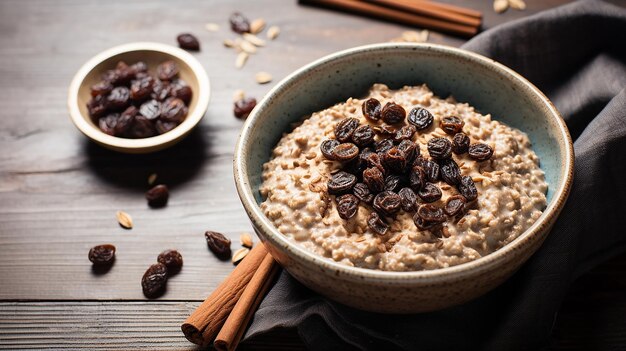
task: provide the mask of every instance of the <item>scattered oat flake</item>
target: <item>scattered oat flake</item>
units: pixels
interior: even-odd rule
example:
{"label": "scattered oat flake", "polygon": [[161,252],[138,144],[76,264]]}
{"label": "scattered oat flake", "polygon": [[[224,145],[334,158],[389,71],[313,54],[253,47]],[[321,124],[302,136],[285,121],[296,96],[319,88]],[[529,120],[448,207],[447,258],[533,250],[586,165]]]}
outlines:
{"label": "scattered oat flake", "polygon": [[509,5],[509,1],[507,0],[494,0],[493,4],[493,8],[496,13],[502,13],[508,9]]}
{"label": "scattered oat flake", "polygon": [[253,244],[253,241],[251,235],[248,233],[243,233],[240,235],[240,239],[242,246],[249,248],[252,248]]}
{"label": "scattered oat flake", "polygon": [[244,90],[239,89],[235,91],[233,95],[233,101],[235,102],[241,100],[245,97],[245,93]]}
{"label": "scattered oat flake", "polygon": [[132,217],[128,214],[122,211],[118,211],[117,210],[116,215],[118,222],[123,228],[128,229],[132,229],[133,225]]}
{"label": "scattered oat flake", "polygon": [[519,10],[524,10],[526,7],[526,3],[522,0],[509,0],[508,3],[509,6],[514,9]]}
{"label": "scattered oat flake", "polygon": [[209,31],[214,32],[218,31],[220,28],[221,27],[217,24],[213,23],[208,23],[205,25],[205,29]]}
{"label": "scattered oat flake", "polygon": [[237,57],[236,60],[235,66],[239,69],[243,67],[245,64],[249,56],[246,52],[240,52]]}
{"label": "scattered oat flake", "polygon": [[253,20],[250,25],[250,32],[253,34],[257,34],[261,32],[264,28],[266,24],[265,20],[263,18],[259,18],[254,20]]}
{"label": "scattered oat flake", "polygon": [[260,47],[265,46],[266,42],[263,40],[257,37],[256,35],[248,33],[244,33],[243,36],[244,39],[254,45],[258,47]]}
{"label": "scattered oat flake", "polygon": [[148,180],[148,185],[153,185],[155,182],[157,178],[157,174],[155,173],[153,173],[149,175]]}
{"label": "scattered oat flake", "polygon": [[235,265],[245,258],[245,256],[251,251],[247,248],[242,248],[236,251],[235,251],[232,257],[232,261]]}
{"label": "scattered oat flake", "polygon": [[223,41],[223,45],[227,47],[232,48],[236,46],[236,42],[230,39],[226,39]]}
{"label": "scattered oat flake", "polygon": [[269,73],[265,72],[258,72],[255,76],[256,81],[260,84],[264,84],[268,83],[272,81],[272,77]]}
{"label": "scattered oat flake", "polygon": [[273,40],[278,37],[278,36],[280,33],[280,28],[277,26],[270,26],[267,32],[267,38],[271,40]]}

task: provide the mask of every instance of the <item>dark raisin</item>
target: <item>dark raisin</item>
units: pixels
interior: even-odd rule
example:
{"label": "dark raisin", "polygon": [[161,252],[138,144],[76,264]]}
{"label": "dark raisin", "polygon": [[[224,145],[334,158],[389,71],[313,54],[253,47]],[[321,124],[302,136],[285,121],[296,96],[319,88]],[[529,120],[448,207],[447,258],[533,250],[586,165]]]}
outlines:
{"label": "dark raisin", "polygon": [[364,157],[365,162],[366,160],[367,167],[374,167],[380,170],[383,174],[386,172],[384,166],[383,166],[381,158],[379,154],[372,152],[367,154]]}
{"label": "dark raisin", "polygon": [[430,222],[424,221],[417,213],[413,216],[413,220],[417,228],[421,230],[430,230],[434,228],[439,224],[435,222]]}
{"label": "dark raisin", "polygon": [[425,160],[422,162],[422,166],[426,175],[427,179],[431,182],[435,182],[439,180],[440,176],[440,168],[438,164],[432,160]]}
{"label": "dark raisin", "polygon": [[457,185],[457,189],[461,195],[465,197],[467,201],[472,201],[476,199],[478,194],[475,184],[473,180],[470,176],[463,176],[460,181]]}
{"label": "dark raisin", "polygon": [[384,176],[380,169],[376,167],[371,167],[366,169],[363,173],[363,181],[368,187],[372,192],[379,192],[384,190],[385,183],[384,180]]}
{"label": "dark raisin", "polygon": [[334,133],[337,140],[341,142],[346,142],[350,140],[354,132],[359,125],[359,120],[355,118],[345,118],[338,123],[334,129]]}
{"label": "dark raisin", "polygon": [[421,190],[424,185],[426,181],[426,176],[425,172],[421,166],[413,166],[409,173],[409,183],[412,189],[417,192]]}
{"label": "dark raisin", "polygon": [[391,126],[384,124],[380,126],[378,126],[373,128],[376,133],[384,137],[392,137],[396,134],[397,130],[397,129]]}
{"label": "dark raisin", "polygon": [[490,159],[493,154],[493,149],[488,145],[481,143],[477,143],[469,146],[468,153],[471,158],[480,161],[484,161]]}
{"label": "dark raisin", "polygon": [[131,99],[135,101],[141,101],[149,98],[153,91],[154,80],[151,76],[147,76],[147,77],[140,79],[135,80],[131,83],[130,94]]}
{"label": "dark raisin", "polygon": [[353,188],[353,193],[357,198],[358,199],[363,202],[369,204],[373,201],[374,196],[370,191],[369,187],[364,183],[357,183]]}
{"label": "dark raisin", "polygon": [[337,140],[333,139],[330,139],[323,141],[320,146],[320,149],[324,157],[330,160],[334,160],[335,159],[333,153],[334,148],[340,144]]}
{"label": "dark raisin", "polygon": [[117,64],[115,71],[116,75],[116,80],[112,83],[115,85],[126,85],[135,77],[135,73],[125,62],[121,61]]}
{"label": "dark raisin", "polygon": [[354,131],[352,135],[352,140],[357,146],[362,147],[368,145],[372,143],[374,139],[374,132],[369,125],[364,125],[357,127]]}
{"label": "dark raisin", "polygon": [[133,138],[145,138],[154,136],[156,133],[153,123],[142,115],[136,115],[133,125],[128,132],[128,135]]}
{"label": "dark raisin", "polygon": [[250,32],[250,24],[247,18],[240,13],[239,12],[235,12],[230,16],[229,20],[231,27],[232,30],[237,33],[241,34],[245,33]]}
{"label": "dark raisin", "polygon": [[170,88],[170,83],[166,81],[156,80],[153,86],[153,91],[151,95],[151,98],[156,100],[159,101],[164,101],[170,94],[171,86]]}
{"label": "dark raisin", "polygon": [[371,212],[367,219],[368,227],[374,232],[379,235],[385,235],[389,227],[380,216],[379,214],[375,212]]}
{"label": "dark raisin", "polygon": [[376,142],[374,146],[377,153],[383,154],[395,146],[391,139],[383,139],[377,142]]}
{"label": "dark raisin", "polygon": [[433,138],[428,141],[427,148],[429,153],[431,157],[435,159],[440,160],[446,159],[451,157],[452,147],[451,143],[448,139],[444,138]]}
{"label": "dark raisin", "polygon": [[223,260],[230,258],[231,254],[231,241],[227,237],[220,233],[212,231],[205,231],[205,237],[206,241],[209,248],[217,257]]}
{"label": "dark raisin", "polygon": [[184,102],[180,99],[171,97],[166,100],[161,106],[161,111],[160,118],[165,121],[170,122],[181,123],[187,115],[188,110]]}
{"label": "dark raisin", "polygon": [[178,65],[174,61],[168,60],[158,65],[156,71],[158,79],[166,81],[169,81],[173,79],[178,75],[179,71]]}
{"label": "dark raisin", "polygon": [[420,152],[419,146],[410,140],[402,140],[397,147],[398,149],[404,153],[406,158],[407,164],[412,164],[415,158],[415,157],[419,156]]}
{"label": "dark raisin", "polygon": [[362,104],[362,112],[365,117],[373,121],[378,121],[381,117],[381,105],[380,101],[374,98],[371,98],[367,100]]}
{"label": "dark raisin", "polygon": [[106,99],[104,95],[98,95],[90,100],[87,104],[87,109],[89,116],[94,119],[98,118],[102,116],[106,113],[107,109],[106,103]]}
{"label": "dark raisin", "polygon": [[332,152],[334,159],[343,162],[351,161],[357,157],[359,153],[359,150],[357,146],[351,143],[342,143],[334,148]]}
{"label": "dark raisin", "polygon": [[398,143],[404,140],[410,140],[415,133],[416,132],[416,128],[412,125],[406,125],[396,131],[395,135],[393,136],[393,140]]}
{"label": "dark raisin", "polygon": [[385,179],[385,183],[384,190],[387,191],[394,191],[399,188],[402,183],[402,177],[398,175],[388,175]]}
{"label": "dark raisin", "polygon": [[142,61],[139,61],[133,64],[129,67],[135,75],[137,78],[137,74],[140,73],[147,73],[148,69],[148,67],[146,63]]}
{"label": "dark raisin", "polygon": [[455,196],[450,196],[446,201],[445,207],[444,210],[447,215],[451,216],[455,216],[461,213],[462,213],[466,200],[464,196],[458,195],[453,195]]}
{"label": "dark raisin", "polygon": [[440,167],[441,179],[450,185],[455,185],[459,183],[461,175],[461,171],[457,164],[454,160],[450,158],[451,159],[441,160],[440,163]]}
{"label": "dark raisin", "polygon": [[123,86],[115,87],[107,97],[106,103],[109,110],[119,111],[124,109],[130,105],[130,92],[128,88]]}
{"label": "dark raisin", "polygon": [[99,81],[101,82],[94,84],[96,85],[91,86],[91,93],[92,97],[94,97],[100,95],[105,95],[111,92],[113,88],[113,86],[110,82],[106,81]]}
{"label": "dark raisin", "polygon": [[168,275],[179,271],[182,267],[183,263],[183,259],[181,254],[176,250],[166,250],[159,254],[156,261],[166,266],[168,270]]}
{"label": "dark raisin", "polygon": [[153,99],[141,104],[141,105],[139,109],[139,113],[144,117],[150,120],[153,120],[159,118],[161,114],[161,103]]}
{"label": "dark raisin", "polygon": [[424,201],[429,203],[434,202],[440,199],[442,195],[442,193],[440,189],[435,184],[428,182],[426,182],[418,192],[419,197]]}
{"label": "dark raisin", "polygon": [[130,106],[121,114],[114,128],[115,135],[120,136],[125,134],[132,126],[135,120],[138,110],[135,106]]}
{"label": "dark raisin", "polygon": [[169,191],[167,185],[157,185],[152,188],[145,193],[146,198],[150,207],[162,207],[166,205],[169,197]]}
{"label": "dark raisin", "polygon": [[[189,104],[192,98],[193,93],[190,87],[181,79],[177,79],[171,82],[170,89],[171,96],[178,98],[185,102],[185,104]],[[256,99],[255,104],[256,106]]]}
{"label": "dark raisin", "polygon": [[346,194],[336,198],[337,204],[337,209],[338,213],[341,218],[346,220],[351,218],[355,216],[358,209],[359,199],[355,196],[351,194]]}
{"label": "dark raisin", "polygon": [[405,187],[400,190],[398,194],[401,198],[401,205],[402,209],[406,212],[410,212],[415,211],[417,204],[418,198],[415,192],[409,187]]}
{"label": "dark raisin", "polygon": [[155,123],[155,128],[158,133],[159,134],[163,134],[168,132],[172,130],[177,127],[180,123],[172,122],[168,122],[158,119]]}
{"label": "dark raisin", "polygon": [[408,118],[408,122],[415,126],[417,130],[423,130],[431,126],[433,122],[434,118],[432,114],[427,110],[421,107],[414,107],[410,112]]}
{"label": "dark raisin", "polygon": [[180,48],[190,51],[199,51],[200,49],[200,45],[198,39],[193,35],[189,33],[184,33],[177,36],[177,41]]}
{"label": "dark raisin", "polygon": [[161,263],[157,263],[150,266],[143,276],[141,283],[144,295],[149,298],[155,298],[163,294],[165,290],[166,285],[168,277],[167,267]]}
{"label": "dark raisin", "polygon": [[89,251],[88,257],[91,262],[95,265],[109,265],[113,263],[115,258],[116,246],[109,244],[102,244],[104,245],[99,245],[92,247]]}
{"label": "dark raisin", "polygon": [[110,114],[106,116],[99,119],[99,121],[98,125],[100,129],[100,130],[109,135],[115,135],[115,128],[117,124],[119,118],[119,114]]}
{"label": "dark raisin", "polygon": [[360,156],[353,159],[347,162],[343,163],[342,168],[345,171],[352,174],[357,175],[357,179],[368,166],[366,161],[361,160]]}
{"label": "dark raisin", "polygon": [[421,218],[426,222],[430,222],[441,223],[446,220],[443,209],[434,205],[430,204],[422,204],[418,209],[416,213]]}
{"label": "dark raisin", "polygon": [[443,117],[440,122],[440,128],[450,135],[454,135],[457,133],[461,132],[464,125],[464,123],[459,117],[453,116],[449,116],[447,117]]}
{"label": "dark raisin", "polygon": [[392,148],[385,152],[382,159],[383,163],[387,169],[401,174],[404,170],[407,162],[406,159],[406,155],[396,147],[392,147]]}
{"label": "dark raisin", "polygon": [[403,122],[406,116],[406,111],[402,106],[397,104],[393,102],[389,102],[382,108],[381,115],[384,122],[390,124],[395,124]]}
{"label": "dark raisin", "polygon": [[383,191],[375,196],[373,202],[373,206],[377,211],[382,213],[388,216],[392,215],[399,211],[401,207],[401,199],[399,195],[393,192],[389,191]]}
{"label": "dark raisin", "polygon": [[105,71],[101,76],[101,79],[104,81],[108,82],[113,85],[118,85],[118,78],[117,71],[114,69],[113,69]]}
{"label": "dark raisin", "polygon": [[346,193],[350,191],[356,183],[357,179],[355,175],[348,173],[344,171],[340,171],[332,175],[327,185],[328,192],[329,194],[338,195]]}
{"label": "dark raisin", "polygon": [[452,143],[452,151],[456,154],[463,154],[467,152],[469,148],[470,143],[470,139],[466,134],[462,133],[458,133],[454,135]]}
{"label": "dark raisin", "polygon": [[243,119],[247,118],[254,108],[256,106],[257,102],[255,98],[248,97],[237,100],[234,104],[233,112],[235,117]]}

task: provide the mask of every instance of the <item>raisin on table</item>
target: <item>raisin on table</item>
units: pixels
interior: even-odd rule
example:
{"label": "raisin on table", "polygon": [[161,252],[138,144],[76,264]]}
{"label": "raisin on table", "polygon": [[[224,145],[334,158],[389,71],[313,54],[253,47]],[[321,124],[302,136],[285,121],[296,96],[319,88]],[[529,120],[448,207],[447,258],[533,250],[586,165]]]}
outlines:
{"label": "raisin on table", "polygon": [[95,265],[108,265],[112,264],[115,258],[116,246],[109,244],[104,244],[102,245],[98,245],[91,248],[88,255],[89,260]]}
{"label": "raisin on table", "polygon": [[250,25],[249,21],[245,16],[238,12],[235,12],[230,16],[229,20],[231,27],[232,30],[237,33],[241,34],[245,33],[250,32]]}
{"label": "raisin on table", "polygon": [[166,205],[169,197],[169,191],[166,185],[161,184],[155,186],[146,192],[145,195],[146,198],[150,207],[162,207]]}
{"label": "raisin on table", "polygon": [[189,33],[184,33],[177,36],[177,41],[179,45],[179,47],[185,50],[192,51],[199,51],[200,49],[200,44],[197,38],[193,35]]}
{"label": "raisin on table", "polygon": [[154,298],[158,297],[163,294],[165,290],[168,277],[167,267],[161,263],[157,263],[150,266],[147,271],[143,275],[141,283],[144,295],[149,298]]}
{"label": "raisin on table", "polygon": [[169,274],[175,273],[181,269],[183,264],[183,259],[181,254],[176,250],[169,249],[164,251],[159,254],[157,258],[157,262],[163,264],[167,267]]}
{"label": "raisin on table", "polygon": [[205,237],[206,241],[209,248],[217,257],[223,260],[229,259],[231,255],[231,241],[226,237],[222,234],[217,232],[211,231],[205,231]]}
{"label": "raisin on table", "polygon": [[233,112],[235,117],[243,119],[247,118],[257,104],[257,100],[251,97],[248,97],[237,100],[234,104]]}

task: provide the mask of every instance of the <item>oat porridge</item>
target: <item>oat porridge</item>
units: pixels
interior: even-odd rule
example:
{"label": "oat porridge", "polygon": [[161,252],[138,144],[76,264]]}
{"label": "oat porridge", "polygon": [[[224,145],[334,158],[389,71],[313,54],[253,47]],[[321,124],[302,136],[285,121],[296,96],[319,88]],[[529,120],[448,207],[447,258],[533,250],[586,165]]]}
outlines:
{"label": "oat porridge", "polygon": [[497,250],[516,238],[537,220],[546,206],[547,185],[537,157],[526,134],[478,112],[466,103],[456,102],[453,97],[440,99],[425,85],[392,90],[382,84],[375,84],[364,99],[350,98],[345,102],[312,114],[290,133],[285,133],[275,148],[270,161],[263,165],[263,181],[260,191],[264,199],[260,207],[281,233],[310,251],[346,265],[389,271],[410,271],[443,268],[474,260]]}

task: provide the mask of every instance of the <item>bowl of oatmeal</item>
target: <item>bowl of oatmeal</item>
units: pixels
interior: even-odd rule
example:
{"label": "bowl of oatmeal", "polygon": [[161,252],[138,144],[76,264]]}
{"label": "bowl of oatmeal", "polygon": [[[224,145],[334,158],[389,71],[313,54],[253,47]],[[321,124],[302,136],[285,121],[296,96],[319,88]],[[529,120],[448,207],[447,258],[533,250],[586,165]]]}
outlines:
{"label": "bowl of oatmeal", "polygon": [[385,313],[413,313],[439,309],[466,302],[496,287],[514,273],[542,244],[566,200],[572,180],[573,150],[569,133],[557,110],[536,87],[508,68],[492,60],[463,50],[430,44],[389,44],[369,45],[340,52],[311,63],[284,79],[259,103],[246,122],[236,148],[234,164],[236,187],[254,228],[276,260],[301,283],[327,297],[356,308]]}

